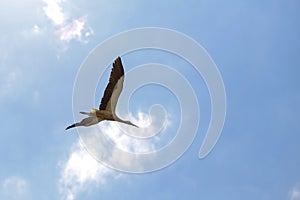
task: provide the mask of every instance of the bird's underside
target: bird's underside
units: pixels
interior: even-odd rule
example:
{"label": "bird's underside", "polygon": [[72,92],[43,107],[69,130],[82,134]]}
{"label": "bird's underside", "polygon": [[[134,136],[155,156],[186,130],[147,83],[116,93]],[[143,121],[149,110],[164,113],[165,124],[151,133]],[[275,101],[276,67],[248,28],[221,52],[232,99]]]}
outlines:
{"label": "bird's underside", "polygon": [[92,109],[92,111],[88,113],[86,112],[81,112],[79,113],[84,114],[90,116],[86,118],[79,122],[73,124],[67,127],[66,130],[76,127],[81,126],[90,126],[98,123],[104,120],[116,121],[120,122],[137,127],[137,126],[133,124],[129,121],[125,121],[119,118],[118,117],[115,113],[116,105],[121,92],[123,87],[124,77],[124,69],[120,57],[118,57],[114,62],[109,81],[108,85],[107,85],[100,103],[99,109]]}

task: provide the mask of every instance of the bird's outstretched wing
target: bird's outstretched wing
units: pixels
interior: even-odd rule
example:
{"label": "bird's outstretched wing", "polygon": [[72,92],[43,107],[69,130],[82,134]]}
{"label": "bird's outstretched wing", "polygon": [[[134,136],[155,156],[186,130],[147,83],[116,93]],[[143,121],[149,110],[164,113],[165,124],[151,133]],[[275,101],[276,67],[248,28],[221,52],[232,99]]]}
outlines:
{"label": "bird's outstretched wing", "polygon": [[99,107],[100,110],[106,110],[115,113],[115,110],[117,102],[123,87],[124,75],[124,69],[122,65],[122,62],[120,57],[119,57],[114,61],[112,70],[110,74],[110,77],[108,85],[107,85]]}

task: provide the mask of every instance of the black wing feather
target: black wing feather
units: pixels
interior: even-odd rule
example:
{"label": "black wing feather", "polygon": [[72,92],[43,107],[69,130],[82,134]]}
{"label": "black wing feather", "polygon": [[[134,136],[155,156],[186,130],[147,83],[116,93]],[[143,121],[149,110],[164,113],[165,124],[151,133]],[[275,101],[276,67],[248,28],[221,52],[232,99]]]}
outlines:
{"label": "black wing feather", "polygon": [[118,81],[123,75],[124,77],[124,71],[120,56],[114,61],[113,66],[113,68],[112,68],[108,85],[107,85],[99,107],[100,110],[106,110],[107,105],[109,101],[114,90],[114,88]]}

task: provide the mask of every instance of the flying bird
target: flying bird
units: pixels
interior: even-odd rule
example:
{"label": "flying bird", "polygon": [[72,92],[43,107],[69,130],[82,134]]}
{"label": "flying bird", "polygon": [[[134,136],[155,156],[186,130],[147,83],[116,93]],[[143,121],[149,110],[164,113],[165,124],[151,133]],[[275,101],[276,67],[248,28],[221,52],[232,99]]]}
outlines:
{"label": "flying bird", "polygon": [[82,114],[90,116],[77,123],[75,123],[67,127],[66,130],[76,127],[81,126],[90,126],[98,123],[104,120],[115,121],[123,123],[137,127],[139,127],[129,121],[125,121],[121,119],[117,116],[115,111],[118,100],[118,99],[123,88],[124,76],[124,70],[121,59],[119,56],[113,63],[113,67],[111,71],[108,85],[107,85],[99,107],[99,109],[93,108],[90,113],[84,112],[79,112]]}

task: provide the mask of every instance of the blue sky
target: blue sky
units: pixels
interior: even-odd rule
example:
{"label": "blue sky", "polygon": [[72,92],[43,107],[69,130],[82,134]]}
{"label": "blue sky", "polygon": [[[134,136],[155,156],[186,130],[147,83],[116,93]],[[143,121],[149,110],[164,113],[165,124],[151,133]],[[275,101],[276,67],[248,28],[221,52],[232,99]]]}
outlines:
{"label": "blue sky", "polygon": [[[300,49],[299,2],[295,0],[285,1],[185,1],[130,1],[125,3],[119,0],[90,2],[63,0],[47,1],[30,0],[25,2],[14,0],[0,3],[0,108],[1,112],[0,169],[0,199],[167,199],[223,199],[300,200],[300,134],[299,119],[300,107],[299,72],[300,60],[298,56]],[[201,110],[200,128],[193,143],[181,158],[172,165],[162,170],[145,174],[126,174],[111,170],[99,164],[82,149],[77,141],[79,137],[75,130],[66,132],[65,127],[73,121],[72,104],[73,85],[80,65],[94,47],[109,37],[129,29],[151,26],[169,28],[179,31],[193,38],[206,49],[218,67],[223,78],[227,96],[227,113],[225,125],[219,141],[209,156],[202,160],[198,160],[198,151],[209,123],[210,111],[209,96],[201,77],[194,77],[194,70],[185,70],[186,63],[176,59],[167,59],[158,52],[138,52],[124,56],[125,70],[130,70],[133,66],[147,62],[157,62],[173,66],[188,78],[196,92]],[[143,95],[152,95],[156,90],[153,85],[138,91],[129,111],[134,115],[140,111],[146,112],[151,104],[156,102],[143,99]],[[177,102],[171,94],[159,88],[162,105],[169,105],[170,121],[168,133],[172,134],[178,120],[177,109]],[[97,98],[101,96],[107,80],[108,70],[99,83]],[[128,145],[128,139],[122,137],[121,144]]]}

